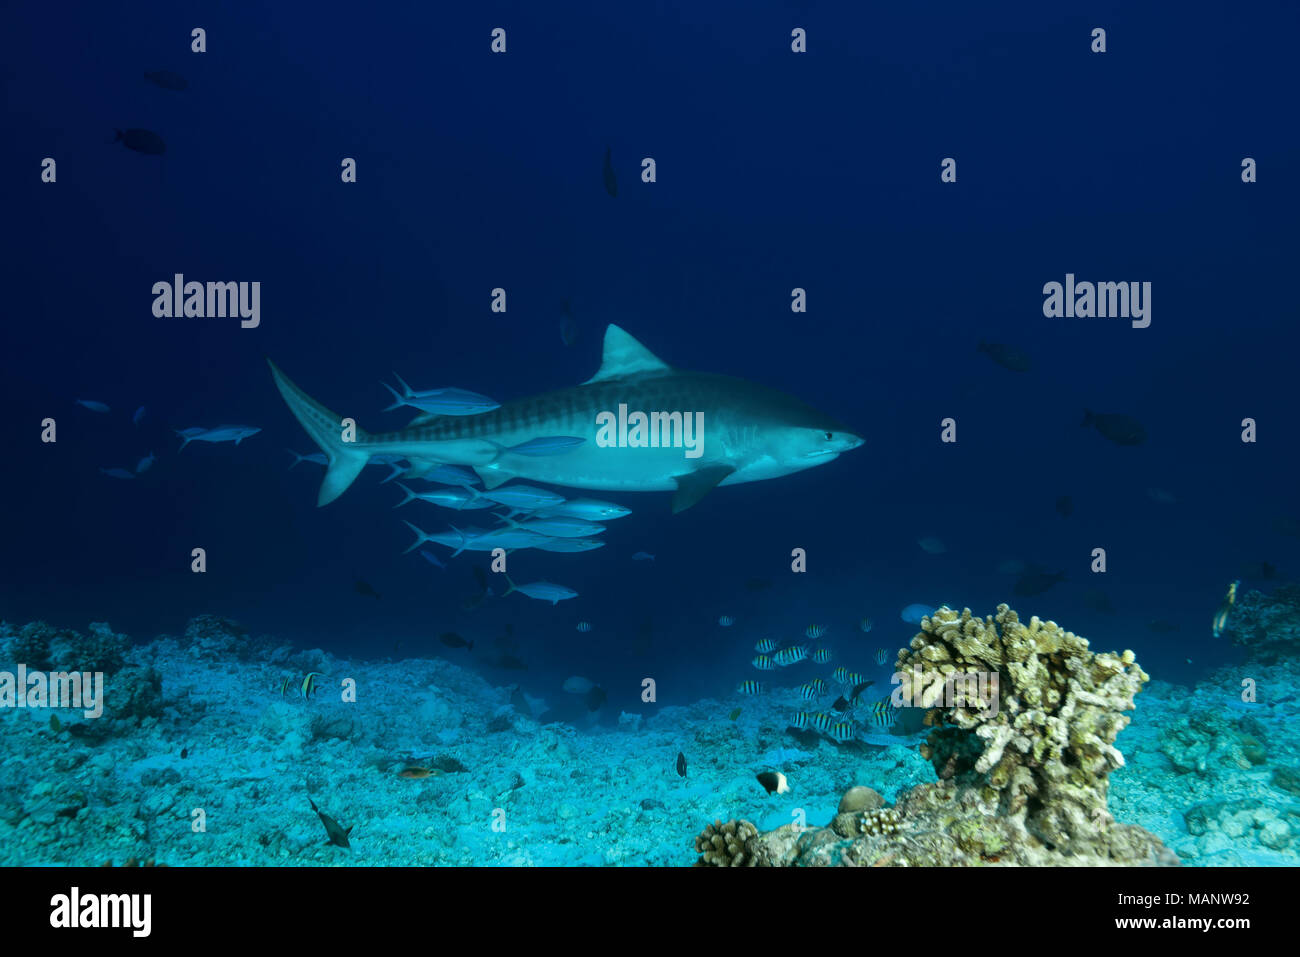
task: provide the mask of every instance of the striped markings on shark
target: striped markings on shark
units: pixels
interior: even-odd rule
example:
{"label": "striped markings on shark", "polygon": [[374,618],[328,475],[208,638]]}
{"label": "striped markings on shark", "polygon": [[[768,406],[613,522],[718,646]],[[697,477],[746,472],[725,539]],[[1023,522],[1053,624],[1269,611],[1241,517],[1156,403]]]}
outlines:
{"label": "striped markings on shark", "polygon": [[[373,455],[401,455],[410,461],[413,478],[444,464],[473,468],[488,492],[515,478],[577,488],[607,491],[672,491],[672,510],[679,513],[697,503],[715,487],[776,478],[830,462],[840,454],[864,444],[861,437],[827,415],[786,394],[739,378],[673,369],[616,324],[606,328],[601,368],[592,378],[577,386],[505,403],[498,408],[474,415],[420,417],[404,430],[371,434],[355,426],[345,442],[342,418],[301,390],[269,359],[275,383],[291,411],[329,460],[318,498],[318,507],[334,501],[349,487]],[[686,458],[670,412],[658,421],[670,442],[601,444],[602,413],[607,433],[611,410],[632,409],[682,410],[678,429],[689,413],[705,432],[695,437],[700,455]],[[538,454],[537,441],[568,436],[584,442],[546,450],[555,454]]]}

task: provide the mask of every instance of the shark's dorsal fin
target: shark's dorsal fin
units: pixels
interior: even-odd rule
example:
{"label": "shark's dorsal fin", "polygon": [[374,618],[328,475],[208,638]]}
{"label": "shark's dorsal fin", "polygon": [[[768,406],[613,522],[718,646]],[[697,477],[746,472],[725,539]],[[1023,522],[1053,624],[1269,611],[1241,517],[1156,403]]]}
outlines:
{"label": "shark's dorsal fin", "polygon": [[618,325],[610,324],[606,330],[603,347],[602,363],[597,373],[583,384],[590,384],[650,372],[668,372],[672,369]]}

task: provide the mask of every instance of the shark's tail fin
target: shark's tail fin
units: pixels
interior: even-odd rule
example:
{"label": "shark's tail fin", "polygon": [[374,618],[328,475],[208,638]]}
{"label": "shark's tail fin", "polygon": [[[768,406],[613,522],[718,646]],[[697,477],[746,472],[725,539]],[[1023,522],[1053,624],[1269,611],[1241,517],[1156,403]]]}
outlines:
{"label": "shark's tail fin", "polygon": [[328,465],[318,496],[318,506],[329,504],[343,493],[367,464],[369,453],[357,447],[369,436],[359,427],[355,427],[355,442],[343,442],[340,417],[309,396],[284,375],[278,367],[268,359],[276,385],[290,409],[303,427],[328,458]]}
{"label": "shark's tail fin", "polygon": [[509,588],[503,593],[502,598],[517,590],[516,586],[510,578],[508,574],[502,573],[504,574],[509,585]]}

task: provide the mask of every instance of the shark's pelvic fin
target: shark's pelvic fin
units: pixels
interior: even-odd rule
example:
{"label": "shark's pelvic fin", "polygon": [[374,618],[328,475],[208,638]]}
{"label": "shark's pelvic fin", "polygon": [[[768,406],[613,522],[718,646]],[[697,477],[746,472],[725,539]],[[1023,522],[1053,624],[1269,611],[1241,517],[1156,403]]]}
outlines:
{"label": "shark's pelvic fin", "polygon": [[714,465],[697,470],[676,477],[677,489],[672,496],[672,512],[676,514],[696,504],[715,487],[736,470],[730,465]]}
{"label": "shark's pelvic fin", "polygon": [[602,361],[599,371],[583,384],[589,384],[649,372],[667,373],[672,371],[670,367],[619,326],[611,324],[607,327],[604,340]]}
{"label": "shark's pelvic fin", "polygon": [[[510,480],[514,476],[510,473],[504,472],[499,469],[487,467],[475,467],[474,470],[478,475],[482,481],[485,489],[491,490],[496,488]],[[476,490],[470,488],[471,492]]]}
{"label": "shark's pelvic fin", "polygon": [[356,426],[356,442],[343,443],[341,418],[305,393],[268,359],[277,388],[296,418],[328,458],[328,465],[318,496],[318,507],[328,504],[340,496],[358,476],[369,460],[369,453],[358,448],[369,435]]}

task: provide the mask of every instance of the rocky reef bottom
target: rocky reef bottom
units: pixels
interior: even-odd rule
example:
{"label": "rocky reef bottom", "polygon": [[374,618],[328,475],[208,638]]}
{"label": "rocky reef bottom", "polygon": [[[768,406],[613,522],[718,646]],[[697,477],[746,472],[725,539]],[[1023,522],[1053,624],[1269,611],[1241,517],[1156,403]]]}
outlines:
{"label": "rocky reef bottom", "polygon": [[[83,662],[105,671],[104,714],[93,719],[77,708],[0,706],[0,864],[29,866],[148,862],[171,866],[689,866],[702,856],[730,864],[740,851],[771,864],[1168,864],[1160,842],[1190,866],[1300,866],[1300,660],[1224,665],[1187,686],[1152,679],[1136,697],[1131,723],[1117,738],[1125,763],[1109,772],[1104,817],[1095,804],[1071,821],[1035,813],[1056,784],[1031,778],[1043,769],[1019,765],[1007,779],[1025,786],[985,792],[966,775],[977,773],[943,747],[921,754],[933,726],[920,734],[890,733],[846,744],[788,726],[798,696],[726,697],[589,712],[582,702],[537,678],[520,693],[517,672],[495,670],[475,653],[379,662],[262,641],[223,619],[200,618],[179,635],[132,643],[105,626],[73,631],[36,625],[0,629],[0,676],[23,664],[71,668]],[[1133,666],[1085,657],[1059,659],[1090,662],[1103,682],[1120,680]],[[348,848],[330,844],[312,802],[350,832]],[[788,790],[770,794],[755,776],[775,771],[788,778]],[[966,643],[954,620],[935,635]],[[1082,737],[1073,738],[1100,755],[1106,741]],[[997,649],[982,618],[984,642],[981,655]],[[300,690],[313,672],[320,688],[305,697]],[[1012,735],[1004,752],[1028,759]],[[1068,824],[1069,848],[1050,832]],[[1066,636],[1039,629],[1038,637],[1060,643]],[[690,762],[685,776],[676,769],[679,752]],[[710,821],[707,849],[695,839]],[[1244,681],[1257,693],[1243,701]]]}
{"label": "rocky reef bottom", "polygon": [[761,835],[750,821],[715,822],[696,838],[697,866],[1100,866],[1178,866],[1180,860],[1157,836],[1136,825],[1117,823],[1107,815],[1098,815],[1093,834],[1087,840],[1076,840],[1068,851],[1048,845],[1026,830],[1022,821],[998,813],[997,805],[974,790],[945,781],[915,787],[901,794],[894,806],[887,806],[884,798],[870,787],[856,786],[846,791],[829,826],[808,828],[795,821]]}

